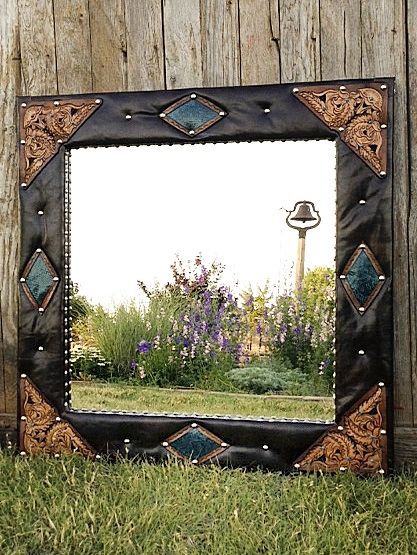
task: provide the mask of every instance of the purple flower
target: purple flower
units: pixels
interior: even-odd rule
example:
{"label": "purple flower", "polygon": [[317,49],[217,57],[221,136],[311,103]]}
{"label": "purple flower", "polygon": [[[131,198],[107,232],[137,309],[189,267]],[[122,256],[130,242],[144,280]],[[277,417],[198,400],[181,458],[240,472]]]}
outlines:
{"label": "purple flower", "polygon": [[260,336],[262,332],[262,328],[260,320],[258,320],[256,326],[256,333],[259,337]]}
{"label": "purple flower", "polygon": [[245,306],[252,307],[254,302],[254,298],[253,295],[250,295],[246,302],[245,301]]}
{"label": "purple flower", "polygon": [[137,365],[136,361],[132,360],[130,364],[130,368],[133,370],[136,370],[137,366]]}
{"label": "purple flower", "polygon": [[150,342],[143,340],[137,344],[137,349],[135,350],[139,353],[144,354],[149,352],[151,348]]}
{"label": "purple flower", "polygon": [[298,325],[295,329],[294,327],[294,334],[298,336],[300,336],[301,332],[301,329]]}

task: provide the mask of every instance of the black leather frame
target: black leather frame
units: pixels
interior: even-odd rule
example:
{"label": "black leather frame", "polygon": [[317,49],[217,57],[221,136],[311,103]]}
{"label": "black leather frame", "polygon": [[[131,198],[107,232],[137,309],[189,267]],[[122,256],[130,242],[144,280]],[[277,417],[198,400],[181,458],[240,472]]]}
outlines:
{"label": "black leather frame", "polygon": [[[158,461],[166,459],[169,453],[162,445],[164,440],[185,426],[194,422],[203,426],[230,446],[214,459],[222,466],[260,467],[287,472],[294,471],[294,461],[325,432],[333,428],[333,424],[319,422],[216,417],[151,415],[128,413],[71,410],[70,403],[67,338],[65,333],[68,302],[65,287],[67,273],[64,243],[65,221],[66,153],[68,149],[91,146],[158,144],[204,142],[329,139],[337,142],[337,242],[336,273],[341,274],[347,262],[360,243],[366,242],[383,269],[386,278],[381,291],[363,316],[353,307],[339,279],[337,283],[336,374],[335,384],[336,425],[345,413],[379,382],[384,382],[388,400],[388,464],[392,464],[392,422],[391,413],[393,352],[392,347],[392,177],[393,79],[385,79],[325,83],[337,89],[340,85],[374,86],[387,85],[388,99],[387,144],[387,176],[379,176],[339,138],[338,132],[330,129],[294,95],[293,88],[312,85],[302,84],[173,90],[166,91],[113,93],[50,97],[20,97],[17,105],[56,100],[101,99],[100,106],[59,149],[57,153],[35,177],[29,187],[21,188],[21,240],[20,277],[36,249],[41,248],[45,252],[61,279],[47,309],[42,314],[34,309],[21,287],[19,326],[19,374],[26,374],[63,419],[70,423],[98,454],[120,453],[129,457],[148,458]],[[186,95],[196,92],[226,111],[226,117],[193,138],[165,123],[158,115],[168,106]],[[365,198],[366,204],[358,203]]]}

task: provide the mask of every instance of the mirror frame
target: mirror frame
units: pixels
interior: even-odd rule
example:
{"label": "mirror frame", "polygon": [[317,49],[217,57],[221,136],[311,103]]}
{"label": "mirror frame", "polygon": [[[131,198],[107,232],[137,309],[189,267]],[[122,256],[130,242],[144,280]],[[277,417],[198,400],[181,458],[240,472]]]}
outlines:
{"label": "mirror frame", "polygon": [[[208,461],[231,467],[264,468],[281,472],[350,470],[363,474],[385,473],[392,467],[392,368],[393,364],[392,271],[392,145],[394,79],[388,78],[331,82],[95,94],[70,96],[18,97],[20,169],[21,231],[18,386],[19,390],[19,437],[21,454],[49,453],[57,456],[77,451],[89,458],[120,455],[141,460],[162,461],[173,455],[200,464]],[[334,422],[242,417],[89,411],[71,409],[69,258],[70,224],[66,209],[70,200],[70,148],[103,146],[257,141],[330,140],[336,141],[337,160],[336,299],[336,358],[335,397],[336,413]],[[170,118],[171,111],[192,99],[217,112],[215,117],[190,131]],[[47,293],[34,298],[32,266],[37,263],[48,268],[51,279]],[[369,277],[359,263],[349,275],[350,267],[365,254],[380,281],[369,291]],[[350,285],[367,294],[362,307]],[[196,442],[205,443],[205,448],[196,455]]]}

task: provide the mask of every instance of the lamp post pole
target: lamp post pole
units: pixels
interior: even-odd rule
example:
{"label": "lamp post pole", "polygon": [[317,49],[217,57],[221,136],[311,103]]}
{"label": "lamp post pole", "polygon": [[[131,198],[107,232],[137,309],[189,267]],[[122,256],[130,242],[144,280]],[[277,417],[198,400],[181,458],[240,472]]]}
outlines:
{"label": "lamp post pole", "polygon": [[288,214],[286,220],[288,226],[298,231],[298,239],[296,265],[295,287],[295,291],[300,291],[304,276],[305,254],[306,234],[308,230],[316,227],[321,223],[321,218],[313,203],[309,201],[300,201],[295,204],[294,208],[290,211],[287,210]]}
{"label": "lamp post pole", "polygon": [[295,288],[298,292],[301,288],[304,276],[305,254],[306,233],[306,229],[298,229],[298,237],[297,254],[296,265]]}

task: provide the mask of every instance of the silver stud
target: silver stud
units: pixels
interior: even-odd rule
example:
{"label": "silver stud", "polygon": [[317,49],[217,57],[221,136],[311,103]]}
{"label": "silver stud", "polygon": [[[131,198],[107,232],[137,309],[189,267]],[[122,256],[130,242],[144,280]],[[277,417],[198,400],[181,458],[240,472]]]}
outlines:
{"label": "silver stud", "polygon": [[359,199],[359,204],[362,205],[366,204],[366,201],[362,199],[360,201]]}
{"label": "silver stud", "polygon": [[386,433],[387,433],[385,429],[381,429],[380,432],[381,435],[386,435]]}
{"label": "silver stud", "polygon": [[27,187],[27,183],[23,182],[22,181],[21,186],[22,188],[26,188]]}
{"label": "silver stud", "polygon": [[23,379],[24,379],[28,376],[24,373],[23,373],[19,376]]}
{"label": "silver stud", "polygon": [[365,355],[365,351],[362,349],[361,348],[358,352],[359,355],[361,356]]}
{"label": "silver stud", "polygon": [[20,456],[26,456],[26,452],[24,451],[20,451],[19,455],[20,453]]}
{"label": "silver stud", "polygon": [[359,246],[359,248],[363,248],[361,249],[366,248],[366,245],[363,243],[361,243]]}
{"label": "silver stud", "polygon": [[264,445],[261,447],[265,450],[268,450],[269,448],[269,446],[265,444],[266,445]]}
{"label": "silver stud", "polygon": [[130,443],[130,439],[126,439],[128,438],[124,439],[124,443],[126,444]]}
{"label": "silver stud", "polygon": [[344,127],[340,127],[338,128],[339,132],[343,132],[344,131]]}
{"label": "silver stud", "polygon": [[193,465],[194,463],[195,465],[198,464],[198,460],[197,459],[194,459],[191,461]]}
{"label": "silver stud", "polygon": [[20,144],[24,145],[25,144],[25,140],[21,139],[23,140],[20,140]]}
{"label": "silver stud", "polygon": [[195,99],[197,95],[194,93],[193,92],[190,96],[191,99]]}
{"label": "silver stud", "polygon": [[39,346],[38,349],[38,351],[43,351],[44,349],[44,347],[43,346]]}
{"label": "silver stud", "polygon": [[128,113],[125,117],[126,120],[128,120],[132,119],[132,116],[129,114]]}
{"label": "silver stud", "polygon": [[26,279],[22,277],[21,279],[20,277],[20,282],[22,283],[26,282]]}
{"label": "silver stud", "polygon": [[63,140],[62,139],[58,139],[57,142],[57,143],[62,144],[63,142]]}
{"label": "silver stud", "polygon": [[347,89],[346,88],[346,87],[342,85],[338,88],[342,91]]}
{"label": "silver stud", "polygon": [[64,407],[67,408],[68,408],[68,402],[64,402]]}
{"label": "silver stud", "polygon": [[52,103],[56,106],[59,106],[60,102],[59,101],[55,101]]}
{"label": "silver stud", "polygon": [[380,387],[384,387],[385,386],[384,382],[379,382],[378,385]]}
{"label": "silver stud", "polygon": [[197,428],[198,426],[198,424],[196,423],[192,423],[191,426],[193,428]]}
{"label": "silver stud", "polygon": [[224,111],[220,111],[219,114],[219,116],[225,116],[225,112]]}
{"label": "silver stud", "polygon": [[298,469],[299,467],[300,469],[300,464],[299,463],[295,463],[294,466],[294,468]]}
{"label": "silver stud", "polygon": [[268,114],[269,112],[270,114],[270,109],[269,108],[265,108],[264,111],[264,113]]}
{"label": "silver stud", "polygon": [[221,447],[228,447],[228,444],[224,442],[222,442],[221,445]]}
{"label": "silver stud", "polygon": [[378,174],[381,176],[386,176],[387,175],[385,171],[382,171]]}
{"label": "silver stud", "polygon": [[54,419],[58,422],[62,421],[60,420],[62,419],[58,416]]}
{"label": "silver stud", "polygon": [[38,308],[38,312],[42,314],[43,312],[44,314],[44,308],[40,307]]}
{"label": "silver stud", "polygon": [[59,458],[60,457],[59,453],[55,453],[54,456],[55,458]]}
{"label": "silver stud", "polygon": [[363,307],[359,307],[358,309],[360,313],[363,313],[365,310],[365,308]]}
{"label": "silver stud", "polygon": [[343,280],[346,279],[346,275],[342,274],[338,277],[341,277],[339,278]]}
{"label": "silver stud", "polygon": [[385,280],[385,276],[383,275],[381,275],[378,277],[379,281],[384,281]]}
{"label": "silver stud", "polygon": [[20,419],[23,421],[26,421],[27,420],[26,416],[22,415]]}
{"label": "silver stud", "polygon": [[100,460],[101,458],[102,457],[98,454],[96,454],[95,457],[96,460]]}
{"label": "silver stud", "polygon": [[194,135],[195,133],[195,131],[194,130],[190,130],[189,133],[189,135]]}
{"label": "silver stud", "polygon": [[37,215],[42,215],[45,213],[41,210],[40,209],[37,213],[39,214]]}
{"label": "silver stud", "polygon": [[379,87],[383,90],[387,89],[387,85],[383,84]]}
{"label": "silver stud", "polygon": [[344,427],[343,429],[343,426],[340,425],[336,428],[340,431],[343,431]]}
{"label": "silver stud", "polygon": [[37,254],[38,253],[42,252],[42,249],[38,248],[36,250]]}
{"label": "silver stud", "polygon": [[299,92],[299,89],[297,88],[293,88],[292,91],[294,94]]}
{"label": "silver stud", "polygon": [[347,470],[347,468],[343,466],[341,466],[339,470],[342,471],[342,472]]}
{"label": "silver stud", "polygon": [[381,124],[381,129],[386,129],[387,127],[387,125],[385,124]]}
{"label": "silver stud", "polygon": [[165,441],[163,442],[162,443],[163,448],[164,447],[168,447],[169,443]]}
{"label": "silver stud", "polygon": [[165,113],[161,113],[158,115],[162,118],[165,118],[166,116],[166,114]]}
{"label": "silver stud", "polygon": [[96,99],[95,102],[96,104],[100,104],[101,103],[101,99]]}
{"label": "silver stud", "polygon": [[53,277],[53,281],[57,282],[58,280],[59,282],[59,277],[55,276]]}
{"label": "silver stud", "polygon": [[385,473],[384,469],[380,469],[379,471],[378,469],[378,473],[382,474],[381,475],[385,474]]}
{"label": "silver stud", "polygon": [[21,107],[25,108],[27,105],[26,103],[21,103]]}

